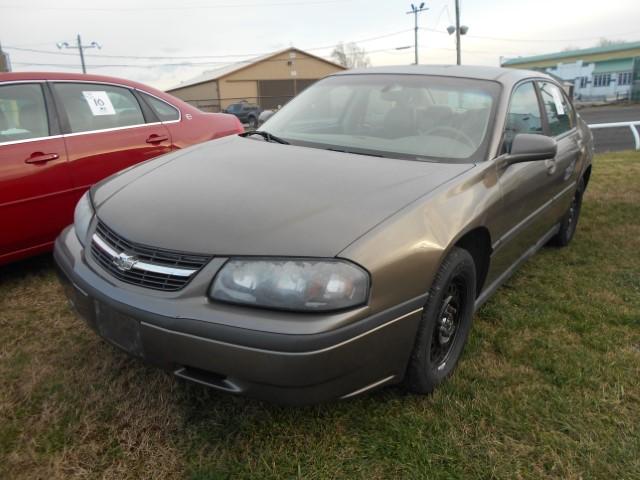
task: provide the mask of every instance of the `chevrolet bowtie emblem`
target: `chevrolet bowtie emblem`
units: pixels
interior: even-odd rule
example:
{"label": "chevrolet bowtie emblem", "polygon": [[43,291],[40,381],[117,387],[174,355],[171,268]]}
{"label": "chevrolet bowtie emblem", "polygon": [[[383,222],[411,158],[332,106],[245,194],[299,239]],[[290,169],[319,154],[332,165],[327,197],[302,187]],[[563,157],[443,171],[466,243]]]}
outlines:
{"label": "chevrolet bowtie emblem", "polygon": [[113,259],[113,263],[119,270],[124,271],[128,271],[132,269],[138,261],[136,257],[128,255],[124,253],[120,253]]}

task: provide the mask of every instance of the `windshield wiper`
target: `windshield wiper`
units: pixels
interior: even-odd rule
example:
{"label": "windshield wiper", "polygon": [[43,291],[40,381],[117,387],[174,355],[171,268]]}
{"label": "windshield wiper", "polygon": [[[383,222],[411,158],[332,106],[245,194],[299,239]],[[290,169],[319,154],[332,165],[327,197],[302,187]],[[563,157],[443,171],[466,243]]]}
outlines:
{"label": "windshield wiper", "polygon": [[384,158],[388,158],[381,154],[377,153],[367,152],[340,148],[336,148],[330,147],[332,148],[326,148],[326,150],[344,153],[354,154],[361,155],[379,157]]}
{"label": "windshield wiper", "polygon": [[258,130],[253,130],[239,134],[242,137],[247,137],[254,134],[263,137],[266,141],[270,142],[274,142],[287,145],[291,143],[270,133],[266,131]]}

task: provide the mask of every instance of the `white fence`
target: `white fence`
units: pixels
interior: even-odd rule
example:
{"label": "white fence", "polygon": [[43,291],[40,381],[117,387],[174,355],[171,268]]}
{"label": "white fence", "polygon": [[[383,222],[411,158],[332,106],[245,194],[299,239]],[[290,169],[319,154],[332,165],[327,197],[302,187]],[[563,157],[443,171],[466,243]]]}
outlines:
{"label": "white fence", "polygon": [[640,124],[640,121],[633,121],[629,122],[602,123],[592,124],[588,125],[590,129],[620,128],[628,127],[630,129],[635,141],[635,149],[640,151],[640,135],[637,128]]}

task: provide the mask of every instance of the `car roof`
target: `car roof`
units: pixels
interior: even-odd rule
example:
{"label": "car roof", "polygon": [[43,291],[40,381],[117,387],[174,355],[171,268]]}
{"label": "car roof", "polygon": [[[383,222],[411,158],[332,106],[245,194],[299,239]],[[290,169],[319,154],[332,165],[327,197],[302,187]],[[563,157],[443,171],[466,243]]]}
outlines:
{"label": "car roof", "polygon": [[401,75],[405,74],[454,77],[495,81],[505,84],[512,84],[527,78],[547,78],[551,80],[546,74],[536,71],[485,66],[433,65],[407,65],[403,66],[388,66],[354,69],[336,73],[331,76],[366,74],[397,74]]}
{"label": "car roof", "polygon": [[145,91],[168,101],[174,105],[179,104],[183,109],[196,111],[196,109],[178,98],[145,84],[122,78],[109,76],[77,73],[49,72],[9,72],[7,73],[0,73],[0,82],[25,81],[46,81],[44,80],[54,81],[59,80],[70,81],[97,82],[117,84],[139,89]]}
{"label": "car roof", "polygon": [[93,81],[124,84],[136,87],[152,88],[148,86],[134,81],[121,78],[100,75],[73,73],[51,72],[10,72],[6,73],[0,73],[0,81],[42,80],[68,80],[89,81]]}

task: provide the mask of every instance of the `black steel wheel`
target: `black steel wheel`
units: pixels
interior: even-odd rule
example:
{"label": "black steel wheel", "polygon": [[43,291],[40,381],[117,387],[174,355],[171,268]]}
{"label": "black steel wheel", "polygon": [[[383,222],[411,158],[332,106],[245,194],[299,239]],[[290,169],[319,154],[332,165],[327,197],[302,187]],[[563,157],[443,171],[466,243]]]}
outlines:
{"label": "black steel wheel", "polygon": [[423,311],[422,321],[417,334],[414,348],[407,371],[405,382],[409,390],[416,393],[430,393],[453,372],[463,351],[471,326],[474,309],[476,286],[475,264],[469,252],[455,246],[442,263],[430,290],[428,299]]}

